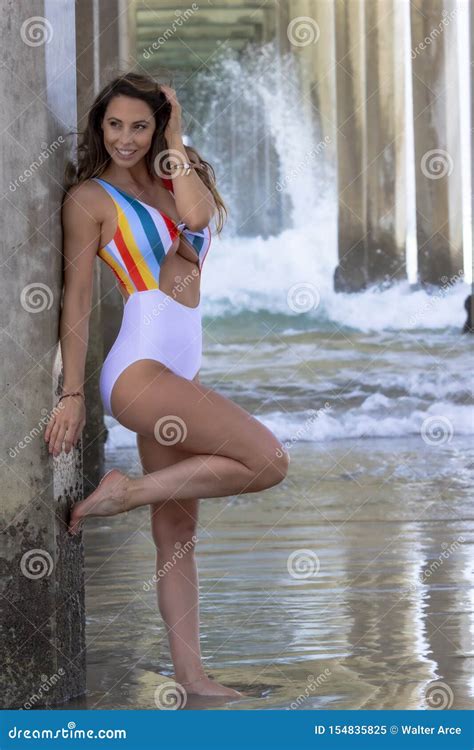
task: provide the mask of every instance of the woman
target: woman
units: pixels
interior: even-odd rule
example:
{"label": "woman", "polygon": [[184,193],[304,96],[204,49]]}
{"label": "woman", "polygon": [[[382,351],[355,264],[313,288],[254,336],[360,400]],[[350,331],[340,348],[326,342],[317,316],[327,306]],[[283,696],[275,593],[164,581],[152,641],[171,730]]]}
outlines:
{"label": "woman", "polygon": [[[157,549],[157,570],[172,558],[174,563],[158,581],[158,604],[167,628],[176,679],[191,693],[237,696],[242,694],[218,683],[204,674],[200,653],[198,583],[194,551],[199,498],[261,491],[282,481],[288,470],[288,455],[273,433],[237,404],[199,383],[202,340],[200,286],[201,267],[210,245],[209,223],[217,210],[220,231],[225,208],[215,186],[213,168],[182,142],[181,109],[174,90],[144,75],[129,73],[106,86],[96,99],[90,111],[74,185],[66,193],[63,208],[65,275],[60,333],[64,379],[60,406],[46,429],[45,438],[53,455],[76,445],[85,423],[84,376],[95,257],[97,253],[115,272],[125,303],[121,330],[101,370],[100,391],[106,412],[135,433],[144,476],[135,479],[114,468],[105,474],[95,491],[72,508],[69,533],[77,533],[82,521],[89,516],[109,516],[150,504],[152,533]],[[175,553],[180,544],[186,551],[178,561]]]}

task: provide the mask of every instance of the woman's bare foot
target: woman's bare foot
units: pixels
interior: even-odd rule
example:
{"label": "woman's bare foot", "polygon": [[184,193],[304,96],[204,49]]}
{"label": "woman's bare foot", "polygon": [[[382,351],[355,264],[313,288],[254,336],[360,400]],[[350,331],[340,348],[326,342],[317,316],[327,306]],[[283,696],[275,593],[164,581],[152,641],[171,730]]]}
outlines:
{"label": "woman's bare foot", "polygon": [[89,516],[110,516],[129,510],[127,503],[128,494],[127,490],[130,479],[128,476],[117,469],[112,469],[106,473],[100,481],[98,486],[89,496],[72,507],[68,528],[70,534],[75,535],[79,532],[81,520]]}
{"label": "woman's bare foot", "polygon": [[195,695],[224,696],[237,698],[240,697],[244,697],[243,693],[223,685],[205,675],[204,675],[191,681],[180,681],[176,680],[179,684],[183,686],[188,695],[195,694]]}

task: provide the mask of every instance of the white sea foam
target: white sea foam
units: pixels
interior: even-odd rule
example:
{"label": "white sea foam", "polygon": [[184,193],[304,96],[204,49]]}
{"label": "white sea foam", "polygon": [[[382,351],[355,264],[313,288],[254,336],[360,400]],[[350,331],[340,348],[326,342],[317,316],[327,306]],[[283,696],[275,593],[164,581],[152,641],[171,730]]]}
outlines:
{"label": "white sea foam", "polygon": [[368,398],[360,408],[346,410],[323,411],[313,420],[310,412],[294,413],[273,412],[259,417],[262,422],[277,435],[281,441],[292,441],[317,442],[351,438],[381,438],[419,435],[422,441],[422,430],[437,424],[436,418],[448,437],[449,433],[455,436],[474,434],[474,406],[453,405],[445,402],[430,406],[424,410],[416,409],[403,416],[397,408],[396,401],[376,396]]}
{"label": "white sea foam", "polygon": [[[286,230],[278,236],[267,238],[237,238],[215,239],[212,252],[207,259],[202,281],[203,313],[215,317],[226,313],[257,312],[261,310],[288,315],[300,321],[303,315],[309,327],[328,321],[343,327],[348,326],[363,331],[444,329],[448,327],[462,328],[466,315],[463,304],[471,288],[456,276],[439,289],[433,289],[431,295],[421,288],[416,290],[406,281],[400,281],[385,289],[374,288],[358,293],[335,293],[332,278],[336,263],[335,250],[328,240],[334,233],[333,226],[322,227],[311,223],[304,227]],[[291,288],[310,283],[317,306],[300,313],[293,310],[288,300]],[[322,241],[317,242],[318,231]]]}

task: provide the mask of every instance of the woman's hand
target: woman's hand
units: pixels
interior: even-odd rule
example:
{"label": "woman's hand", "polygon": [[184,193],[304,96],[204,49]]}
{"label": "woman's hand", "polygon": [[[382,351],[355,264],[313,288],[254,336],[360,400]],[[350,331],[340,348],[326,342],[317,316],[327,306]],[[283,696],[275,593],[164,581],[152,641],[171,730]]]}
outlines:
{"label": "woman's hand", "polygon": [[181,106],[178,101],[175,90],[170,87],[160,83],[161,90],[162,89],[171,105],[172,109],[170,118],[164,134],[169,147],[173,139],[182,137],[181,128],[182,128],[181,121]]}
{"label": "woman's hand", "polygon": [[44,435],[45,442],[49,442],[49,452],[56,456],[60,454],[64,446],[65,452],[69,453],[76,444],[79,439],[86,422],[86,410],[84,400],[82,396],[78,395],[76,396],[69,396],[61,400],[53,410]]}

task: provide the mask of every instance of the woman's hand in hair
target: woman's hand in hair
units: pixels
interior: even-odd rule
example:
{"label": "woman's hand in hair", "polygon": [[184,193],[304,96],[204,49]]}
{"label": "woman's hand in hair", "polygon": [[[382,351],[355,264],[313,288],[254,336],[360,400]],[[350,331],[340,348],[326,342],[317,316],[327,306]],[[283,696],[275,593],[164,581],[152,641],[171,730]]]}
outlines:
{"label": "woman's hand in hair", "polygon": [[175,90],[168,86],[161,84],[161,88],[165,94],[172,108],[171,115],[164,134],[169,147],[173,139],[182,137],[181,112],[181,106],[178,101]]}

